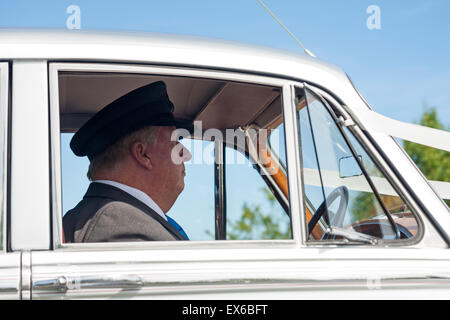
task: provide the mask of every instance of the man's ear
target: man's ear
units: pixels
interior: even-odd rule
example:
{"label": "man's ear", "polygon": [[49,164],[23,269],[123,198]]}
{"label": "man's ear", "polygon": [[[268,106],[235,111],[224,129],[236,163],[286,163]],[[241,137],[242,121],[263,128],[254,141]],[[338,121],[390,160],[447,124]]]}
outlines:
{"label": "man's ear", "polygon": [[153,166],[148,147],[145,143],[139,142],[134,142],[131,146],[130,148],[131,154],[134,160],[141,166],[147,169],[147,170],[151,170]]}

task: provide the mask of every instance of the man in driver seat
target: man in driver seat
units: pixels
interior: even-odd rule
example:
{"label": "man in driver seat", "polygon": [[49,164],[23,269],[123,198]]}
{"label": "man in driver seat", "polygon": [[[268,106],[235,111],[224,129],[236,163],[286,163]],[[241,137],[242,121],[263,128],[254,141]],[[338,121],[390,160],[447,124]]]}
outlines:
{"label": "man in driver seat", "polygon": [[175,119],[173,115],[173,105],[168,96],[164,82],[159,81],[131,91],[103,108],[81,127],[72,138],[70,146],[75,155],[88,157],[90,161],[88,176],[91,182],[85,195],[75,208],[69,210],[63,219],[63,224],[66,242],[155,241],[188,240],[187,235],[177,223],[165,214],[172,206],[184,188],[185,162],[190,160],[191,154],[177,141],[172,141],[172,132],[177,128],[190,128],[189,124]]}

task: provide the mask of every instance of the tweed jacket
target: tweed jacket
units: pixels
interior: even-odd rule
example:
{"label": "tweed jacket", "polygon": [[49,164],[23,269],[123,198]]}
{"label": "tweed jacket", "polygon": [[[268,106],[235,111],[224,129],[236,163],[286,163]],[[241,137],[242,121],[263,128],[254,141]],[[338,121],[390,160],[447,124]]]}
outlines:
{"label": "tweed jacket", "polygon": [[70,243],[79,242],[106,242],[129,241],[163,241],[186,240],[172,225],[152,209],[136,198],[121,189],[108,185],[94,182],[90,184],[89,188],[81,201],[73,209],[69,210],[63,218],[63,225],[66,242]]}

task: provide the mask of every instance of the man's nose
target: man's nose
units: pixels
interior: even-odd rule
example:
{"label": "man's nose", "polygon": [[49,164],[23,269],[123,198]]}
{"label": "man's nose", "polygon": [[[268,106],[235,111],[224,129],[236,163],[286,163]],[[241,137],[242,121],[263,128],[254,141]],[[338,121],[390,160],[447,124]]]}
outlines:
{"label": "man's nose", "polygon": [[189,150],[184,146],[183,145],[180,156],[182,157],[183,161],[184,162],[188,162],[192,157],[192,156]]}

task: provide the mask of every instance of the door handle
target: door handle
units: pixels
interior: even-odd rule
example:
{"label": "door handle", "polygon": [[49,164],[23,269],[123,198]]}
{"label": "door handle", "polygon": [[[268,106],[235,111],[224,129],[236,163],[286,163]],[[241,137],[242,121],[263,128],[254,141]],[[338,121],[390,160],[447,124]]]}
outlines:
{"label": "door handle", "polygon": [[67,291],[68,287],[67,286],[67,277],[63,276],[62,276],[55,279],[51,279],[47,280],[37,281],[33,283],[32,290],[38,290],[63,291]]}
{"label": "door handle", "polygon": [[144,284],[140,276],[133,275],[107,275],[103,276],[79,276],[75,277],[61,276],[57,278],[33,282],[33,290],[54,291],[65,292],[69,290],[103,288],[118,288],[126,290],[135,290],[141,288]]}

